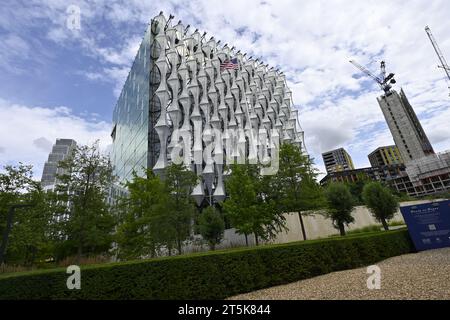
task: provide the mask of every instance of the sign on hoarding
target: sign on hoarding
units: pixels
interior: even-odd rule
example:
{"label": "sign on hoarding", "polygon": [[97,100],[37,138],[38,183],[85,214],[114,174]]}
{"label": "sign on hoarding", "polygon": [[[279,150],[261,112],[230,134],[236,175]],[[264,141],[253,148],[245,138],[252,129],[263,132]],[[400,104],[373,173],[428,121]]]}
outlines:
{"label": "sign on hoarding", "polygon": [[443,201],[440,201],[416,205],[400,207],[400,210],[408,227],[409,233],[417,251],[421,251],[446,247],[450,247],[450,200]]}

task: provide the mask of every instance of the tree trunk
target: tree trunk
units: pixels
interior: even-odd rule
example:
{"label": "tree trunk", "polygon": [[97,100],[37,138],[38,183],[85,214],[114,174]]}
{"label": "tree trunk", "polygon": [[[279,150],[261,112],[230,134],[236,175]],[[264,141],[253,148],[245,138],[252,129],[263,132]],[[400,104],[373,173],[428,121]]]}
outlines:
{"label": "tree trunk", "polygon": [[257,247],[259,245],[259,241],[257,233],[254,233],[255,237],[255,243]]}
{"label": "tree trunk", "polygon": [[389,229],[389,227],[385,219],[383,218],[382,217],[381,221],[385,231],[388,231]]}
{"label": "tree trunk", "polygon": [[178,252],[180,256],[182,253],[182,244],[181,240],[177,240]]}
{"label": "tree trunk", "polygon": [[216,244],[212,243],[210,245],[210,250],[214,251],[215,249],[215,245]]}
{"label": "tree trunk", "polygon": [[305,240],[307,240],[306,233],[304,225],[303,218],[301,212],[298,212],[298,214],[301,226],[303,238],[303,240],[307,241]]}
{"label": "tree trunk", "polygon": [[249,246],[248,240],[248,236],[246,233],[245,236],[246,246]]}
{"label": "tree trunk", "polygon": [[80,241],[79,245],[78,243],[77,254],[77,264],[80,264],[81,259],[82,255],[82,242]]}
{"label": "tree trunk", "polygon": [[343,223],[340,223],[338,224],[340,233],[341,236],[345,236],[346,235],[345,228]]}
{"label": "tree trunk", "polygon": [[152,243],[151,248],[151,258],[154,258],[156,255],[156,250],[154,245]]}

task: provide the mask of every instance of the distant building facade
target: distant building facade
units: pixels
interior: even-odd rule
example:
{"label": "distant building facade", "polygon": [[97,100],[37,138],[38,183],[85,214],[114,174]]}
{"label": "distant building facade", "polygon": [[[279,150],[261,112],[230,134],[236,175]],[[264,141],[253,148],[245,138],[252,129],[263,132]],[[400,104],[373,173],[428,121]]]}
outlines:
{"label": "distant building facade", "polygon": [[331,182],[336,182],[353,183],[361,180],[365,180],[387,182],[394,179],[401,177],[405,175],[405,165],[390,165],[388,166],[372,167],[368,167],[335,172],[330,173],[325,176],[320,182],[322,186],[326,185]]}
{"label": "distant building facade", "polygon": [[327,172],[328,173],[338,172],[355,169],[351,157],[348,153],[344,148],[340,148],[333,150],[329,151],[322,154],[323,161]]}
{"label": "distant building facade", "polygon": [[[389,186],[399,193],[403,193],[413,197],[425,196],[444,192],[450,189],[450,170],[442,164],[450,165],[450,153],[445,153],[439,157],[439,164],[434,160],[427,159],[428,165],[423,164],[405,166],[404,164],[397,164],[374,167],[368,167],[329,173],[319,182],[323,187],[331,182],[354,183],[362,180],[379,181]],[[416,172],[411,174],[412,169]]]}
{"label": "distant building facade", "polygon": [[57,175],[63,173],[59,167],[58,169],[58,163],[63,160],[67,158],[68,154],[69,156],[76,146],[76,141],[72,139],[57,139],[55,144],[53,145],[52,149],[44,166],[41,182],[42,187],[46,190],[54,188],[57,179]]}
{"label": "distant building facade", "polygon": [[398,149],[395,145],[386,146],[380,147],[375,150],[368,155],[369,160],[372,167],[380,167],[384,166],[404,164],[403,160]]}

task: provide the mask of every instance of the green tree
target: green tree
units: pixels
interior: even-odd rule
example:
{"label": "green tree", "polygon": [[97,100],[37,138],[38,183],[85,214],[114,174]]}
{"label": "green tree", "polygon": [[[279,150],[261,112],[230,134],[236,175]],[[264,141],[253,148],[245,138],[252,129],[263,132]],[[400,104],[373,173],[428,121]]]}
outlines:
{"label": "green tree", "polygon": [[351,193],[355,199],[356,205],[363,205],[364,201],[362,197],[362,192],[365,185],[372,181],[368,178],[367,174],[361,173],[360,172],[357,176],[357,180],[354,182],[346,183],[349,187]]}
{"label": "green tree", "polygon": [[129,193],[119,200],[116,207],[120,221],[116,237],[119,257],[124,259],[137,258],[147,255],[155,256],[159,250],[165,248],[170,255],[174,246],[181,255],[183,242],[189,238],[196,210],[191,193],[198,180],[198,176],[183,165],[170,164],[163,172],[163,178],[159,177],[151,170],[147,170],[144,177],[140,177],[134,171],[133,180],[124,184]]}
{"label": "green tree", "polygon": [[201,214],[198,220],[198,230],[201,235],[205,241],[209,244],[211,250],[215,250],[215,246],[220,243],[223,237],[225,227],[223,218],[215,207],[210,206],[204,209]]}
{"label": "green tree", "polygon": [[10,235],[7,255],[9,261],[18,264],[30,266],[37,262],[53,257],[54,242],[52,237],[53,217],[53,212],[51,202],[51,194],[42,191],[38,183],[35,190],[23,195],[23,202],[33,206],[17,209],[14,218],[14,226]]}
{"label": "green tree", "polygon": [[238,234],[244,234],[247,246],[248,244],[248,235],[253,232],[253,222],[257,213],[256,206],[256,193],[253,180],[249,174],[247,165],[230,165],[231,172],[230,176],[226,179],[226,188],[228,197],[223,204],[224,210],[231,224],[236,230]]}
{"label": "green tree", "polygon": [[169,194],[169,200],[167,210],[167,215],[162,217],[162,221],[166,223],[168,235],[173,234],[179,255],[182,253],[182,243],[189,238],[192,224],[196,211],[195,203],[191,195],[193,189],[198,181],[198,176],[193,172],[185,167],[184,164],[172,164],[165,169],[164,176],[166,187]]}
{"label": "green tree", "polygon": [[277,209],[275,198],[276,194],[268,191],[271,187],[271,180],[260,175],[260,167],[256,165],[244,164],[234,164],[230,166],[231,174],[226,181],[226,186],[228,197],[223,206],[227,216],[238,234],[244,234],[248,246],[248,234],[254,233],[256,244],[259,245],[259,239],[267,240],[275,237],[278,232],[286,229],[286,223],[285,218],[281,211]]}
{"label": "green tree", "polygon": [[62,238],[67,239],[63,244],[64,255],[76,253],[78,260],[84,255],[104,253],[110,249],[112,242],[112,234],[115,224],[115,220],[106,201],[111,185],[114,180],[108,156],[101,155],[97,142],[90,146],[77,146],[71,155],[59,163],[59,167],[64,172],[57,176],[57,183],[56,190],[58,203],[62,205],[57,218]]}
{"label": "green tree", "polygon": [[43,192],[39,182],[33,180],[32,166],[20,163],[16,166],[4,166],[4,173],[0,173],[0,236],[3,236],[5,226],[8,212],[12,205],[23,204],[31,205],[29,207],[17,208],[13,217],[11,230],[9,234],[5,260],[10,263],[24,265],[31,265],[38,260],[50,257],[52,252],[52,244],[50,234],[50,225],[52,216],[50,208],[48,204],[48,197],[47,193]]}
{"label": "green tree", "polygon": [[6,220],[9,209],[12,204],[22,203],[24,199],[24,195],[36,189],[37,183],[32,178],[33,175],[32,170],[32,166],[19,163],[17,166],[7,165],[3,167],[3,172],[0,172],[0,235],[2,235],[6,226]]}
{"label": "green tree", "polygon": [[371,182],[364,187],[363,192],[363,198],[366,205],[370,210],[377,221],[381,222],[385,230],[389,230],[388,224],[386,220],[392,219],[394,216],[398,208],[398,200],[391,192],[388,188],[384,187],[381,183],[377,182]]}
{"label": "green tree", "polygon": [[279,160],[280,159],[278,172],[273,178],[274,180],[272,192],[277,194],[273,196],[277,203],[277,207],[285,213],[298,212],[304,240],[307,239],[303,218],[305,211],[315,210],[325,207],[325,201],[323,191],[316,181],[318,173],[313,167],[313,163],[309,156],[303,154],[298,146],[288,143],[283,143],[280,148]]}
{"label": "green tree", "polygon": [[333,226],[340,231],[340,235],[343,236],[345,235],[345,226],[355,221],[351,213],[354,207],[354,201],[353,197],[348,188],[345,184],[339,183],[331,183],[327,188],[325,193],[328,205],[329,216],[333,222]]}
{"label": "green tree", "polygon": [[171,247],[169,243],[171,237],[167,237],[167,226],[164,225],[164,218],[168,203],[169,197],[165,184],[154,173],[151,169],[146,169],[144,177],[139,177],[134,171],[132,181],[126,182],[125,186],[128,190],[127,194],[117,200],[115,207],[121,224],[117,228],[116,240],[118,245],[118,257],[124,259],[130,259],[139,258],[149,254],[154,257],[161,246],[164,245]]}

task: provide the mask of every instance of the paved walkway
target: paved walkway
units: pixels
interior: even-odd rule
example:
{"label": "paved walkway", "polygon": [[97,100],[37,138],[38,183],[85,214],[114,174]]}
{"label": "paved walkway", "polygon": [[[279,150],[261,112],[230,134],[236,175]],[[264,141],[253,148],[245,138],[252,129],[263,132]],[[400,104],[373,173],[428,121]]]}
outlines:
{"label": "paved walkway", "polygon": [[284,285],[274,287],[232,297],[228,299],[273,300],[281,299],[285,300],[332,299],[450,299],[450,248],[441,249],[426,251],[414,254],[408,254],[387,259],[377,264],[381,270],[381,288],[371,290],[367,289],[367,279],[371,275],[366,273],[368,268],[362,268],[336,272]]}

